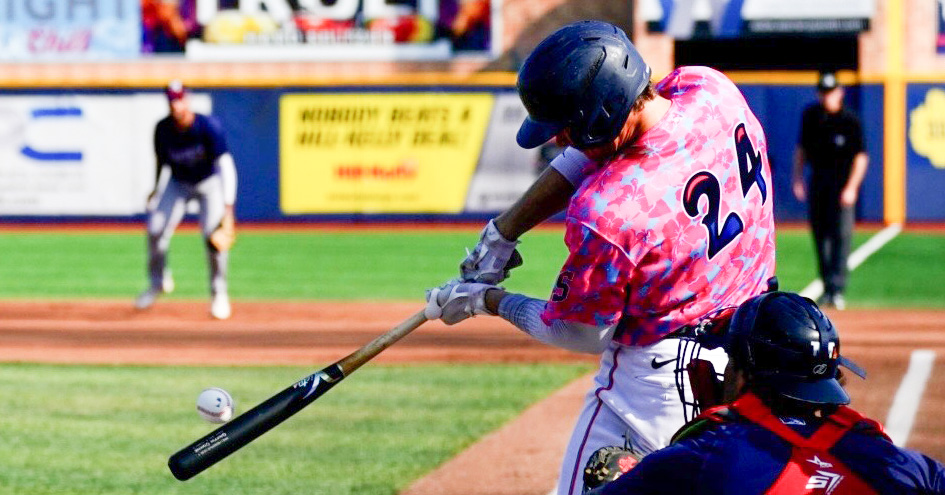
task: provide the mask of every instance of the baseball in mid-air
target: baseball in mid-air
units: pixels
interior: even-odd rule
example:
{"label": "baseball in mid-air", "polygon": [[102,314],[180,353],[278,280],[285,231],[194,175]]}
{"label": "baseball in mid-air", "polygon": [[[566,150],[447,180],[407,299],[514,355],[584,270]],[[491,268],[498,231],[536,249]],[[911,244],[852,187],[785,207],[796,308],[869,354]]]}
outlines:
{"label": "baseball in mid-air", "polygon": [[196,408],[201,417],[207,421],[214,423],[223,423],[229,420],[233,417],[235,404],[232,397],[227,391],[220,388],[213,387],[203,390],[197,398]]}

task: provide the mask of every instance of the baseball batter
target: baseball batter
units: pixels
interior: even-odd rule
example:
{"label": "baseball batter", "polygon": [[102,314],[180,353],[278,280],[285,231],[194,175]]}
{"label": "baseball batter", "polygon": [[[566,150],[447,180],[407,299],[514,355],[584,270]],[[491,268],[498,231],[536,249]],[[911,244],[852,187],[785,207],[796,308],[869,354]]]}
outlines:
{"label": "baseball batter", "polygon": [[[560,145],[572,146],[600,165],[596,168],[572,157],[572,165],[559,165],[538,181],[512,209],[487,225],[477,247],[461,266],[462,278],[428,291],[427,315],[452,324],[474,315],[499,315],[538,340],[575,351],[601,354],[600,366],[567,449],[559,479],[558,495],[582,494],[583,469],[590,455],[601,447],[628,444],[641,455],[664,447],[684,421],[683,406],[673,380],[678,344],[667,337],[674,330],[763,292],[775,268],[771,178],[764,133],[736,86],[721,73],[705,67],[681,67],[653,87],[649,69],[625,34],[617,26],[586,20],[560,28],[536,47],[519,72],[518,90],[529,115],[518,133],[518,144],[531,149],[554,137]],[[505,235],[524,232],[540,217],[554,213],[555,198],[568,197],[568,183],[578,185],[567,207],[565,240],[570,252],[547,301],[510,293],[496,286],[518,241]],[[723,370],[725,353],[717,350],[702,354]],[[536,197],[540,212],[527,205]]]}
{"label": "baseball batter", "polygon": [[232,315],[227,286],[228,250],[234,235],[234,207],[237,180],[234,161],[228,150],[221,126],[214,118],[196,113],[190,108],[185,87],[178,81],[173,81],[165,88],[171,113],[158,123],[155,130],[154,141],[158,172],[155,189],[149,196],[147,209],[148,269],[150,285],[136,300],[136,307],[141,310],[151,307],[159,296],[173,290],[173,280],[167,268],[168,251],[173,233],[185,215],[187,201],[196,200],[199,205],[199,224],[206,243],[209,263],[212,317],[219,319],[227,319]]}

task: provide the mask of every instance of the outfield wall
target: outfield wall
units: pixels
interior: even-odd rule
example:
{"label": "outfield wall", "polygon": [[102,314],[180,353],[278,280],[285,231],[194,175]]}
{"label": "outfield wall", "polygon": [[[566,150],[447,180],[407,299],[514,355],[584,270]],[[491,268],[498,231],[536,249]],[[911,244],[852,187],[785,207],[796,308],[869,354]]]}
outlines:
{"label": "outfield wall", "polygon": [[[486,218],[510,204],[528,186],[556,149],[522,150],[514,142],[514,133],[524,114],[513,87],[514,75],[508,75],[498,83],[290,87],[194,87],[197,107],[222,119],[240,176],[237,215],[243,221],[428,218],[441,219]],[[150,138],[154,123],[167,112],[161,94],[154,88],[66,88],[33,90],[0,90],[0,216],[6,219],[110,218],[120,220],[140,218],[155,173]],[[907,219],[945,221],[945,173],[943,156],[943,84],[923,83],[908,86],[909,125]],[[802,107],[815,99],[813,85],[751,83],[738,83],[766,130],[773,173],[776,216],[781,222],[805,219],[805,205],[794,199],[790,188],[792,160]],[[866,221],[884,220],[883,85],[868,83],[848,87],[848,105],[863,118],[870,166],[862,191],[857,218]]]}

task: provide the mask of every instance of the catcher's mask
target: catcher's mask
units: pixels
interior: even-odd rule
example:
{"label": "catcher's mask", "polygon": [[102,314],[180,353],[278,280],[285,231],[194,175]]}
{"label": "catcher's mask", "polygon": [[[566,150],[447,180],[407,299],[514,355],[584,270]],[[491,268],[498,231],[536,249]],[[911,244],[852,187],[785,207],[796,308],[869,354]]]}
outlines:
{"label": "catcher's mask", "polygon": [[[722,346],[724,336],[736,307],[723,309],[707,316],[694,325],[683,327],[672,335],[677,340],[678,346],[675,373],[675,383],[683,408],[685,422],[690,421],[706,409],[721,404],[723,400],[723,370],[716,370],[711,361],[700,358],[702,351],[714,349]],[[691,388],[687,390],[687,380]]]}
{"label": "catcher's mask", "polygon": [[[712,362],[700,358],[700,354],[703,349],[711,350],[722,347],[731,357],[731,351],[728,345],[730,327],[739,310],[748,305],[747,301],[741,306],[723,308],[702,318],[694,325],[686,326],[675,332],[674,337],[678,339],[678,349],[675,373],[676,387],[683,405],[684,417],[687,422],[699,415],[704,410],[724,403],[723,389],[724,370],[716,370]],[[749,300],[749,302],[778,291],[779,282],[776,276],[767,279],[767,290],[761,295]],[[687,393],[686,385],[687,377],[691,388]]]}

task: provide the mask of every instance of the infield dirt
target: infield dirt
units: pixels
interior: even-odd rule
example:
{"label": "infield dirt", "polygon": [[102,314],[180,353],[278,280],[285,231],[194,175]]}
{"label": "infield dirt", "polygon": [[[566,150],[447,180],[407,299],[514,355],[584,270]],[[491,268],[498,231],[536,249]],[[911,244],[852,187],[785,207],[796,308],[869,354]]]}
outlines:
{"label": "infield dirt", "polygon": [[[208,302],[161,301],[148,312],[135,311],[130,301],[0,301],[0,362],[196,365],[258,365],[285,364],[322,366],[343,357],[421,309],[419,303],[285,302],[234,302],[234,316],[225,322],[210,319]],[[522,416],[489,435],[409,488],[404,494],[415,495],[545,495],[553,487],[560,457],[590,378],[585,376],[527,410]],[[842,334],[843,353],[865,367],[870,374],[867,382],[852,378],[848,384],[855,409],[883,422],[908,363],[911,350],[921,348],[945,353],[945,311],[899,310],[857,310],[829,313]],[[373,363],[453,362],[596,362],[596,358],[545,346],[498,319],[477,318],[449,328],[439,322],[428,322],[374,359]],[[945,458],[945,417],[938,413],[945,408],[945,372],[940,365],[934,369],[924,394],[909,444],[941,461]]]}

